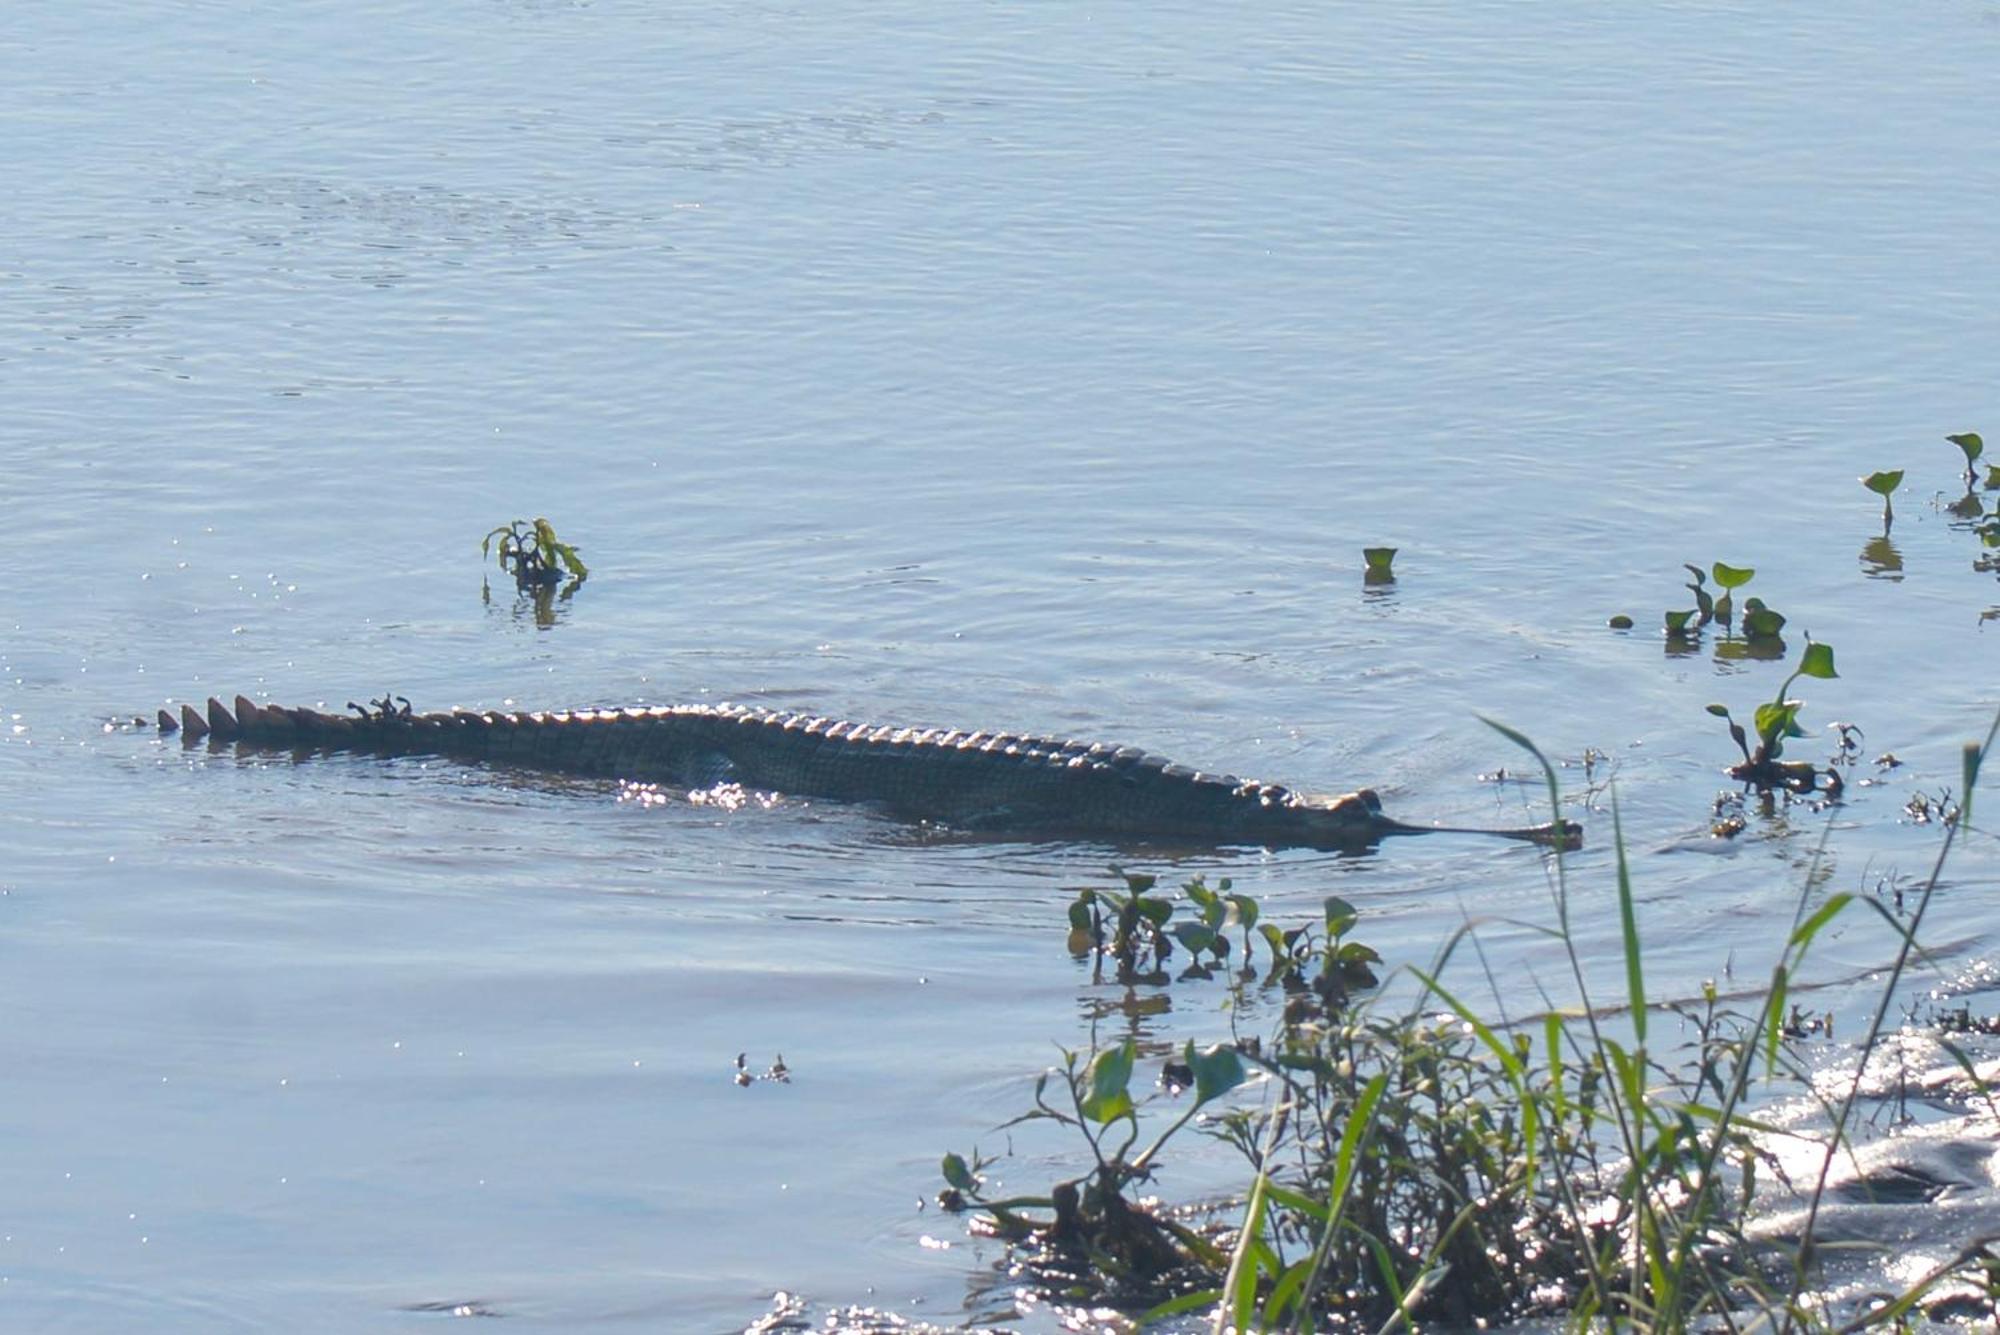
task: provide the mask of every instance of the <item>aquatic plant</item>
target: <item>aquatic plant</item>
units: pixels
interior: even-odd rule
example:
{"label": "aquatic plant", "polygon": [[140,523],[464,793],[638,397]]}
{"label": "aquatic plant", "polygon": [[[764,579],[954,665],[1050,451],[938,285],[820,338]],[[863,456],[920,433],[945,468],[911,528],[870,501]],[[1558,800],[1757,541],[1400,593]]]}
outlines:
{"label": "aquatic plant", "polygon": [[[1211,1102],[1237,1087],[1249,1077],[1240,1055],[1232,1047],[1184,1045],[1180,1067],[1193,1094],[1179,1115],[1140,1152],[1132,1153],[1140,1138],[1140,1104],[1132,1089],[1137,1047],[1130,1038],[1118,1047],[1094,1051],[1086,1062],[1077,1051],[1063,1050],[1061,1066],[1044,1072],[1034,1088],[1034,1107],[1005,1126],[1047,1120],[1076,1131],[1090,1149],[1092,1166],[1079,1177],[1054,1184],[1046,1194],[1000,1197],[985,1195],[984,1169],[993,1163],[975,1150],[971,1158],[947,1152],[940,1165],[947,1186],[937,1199],[947,1211],[979,1210],[991,1231],[1034,1253],[1024,1262],[1044,1287],[1080,1292],[1135,1308],[1155,1306],[1189,1290],[1226,1263],[1223,1253],[1200,1232],[1128,1199],[1129,1188],[1149,1177],[1162,1150]],[[1052,1103],[1050,1085],[1059,1087]]]}
{"label": "aquatic plant", "polygon": [[1811,792],[1821,771],[1809,761],[1781,762],[1786,740],[1807,736],[1796,720],[1805,702],[1788,697],[1791,686],[1802,676],[1824,679],[1836,679],[1832,646],[1808,639],[1799,666],[1786,678],[1771,701],[1757,707],[1752,720],[1759,746],[1752,752],[1745,728],[1736,721],[1724,704],[1707,704],[1707,712],[1726,721],[1730,734],[1743,756],[1743,762],[1727,771],[1731,777],[1766,792],[1781,788],[1796,792]]}
{"label": "aquatic plant", "polygon": [[1893,522],[1892,494],[1900,486],[1906,471],[1899,469],[1874,472],[1860,480],[1867,489],[1882,497],[1884,502],[1883,519],[1885,536]]}
{"label": "aquatic plant", "polygon": [[547,519],[539,517],[532,521],[518,520],[492,529],[482,541],[482,556],[495,555],[500,568],[514,578],[519,589],[524,592],[558,584],[566,570],[574,587],[588,577],[588,569],[574,546],[561,541]]}
{"label": "aquatic plant", "polygon": [[1377,546],[1364,548],[1364,583],[1371,585],[1394,583],[1393,562],[1399,548]]}
{"label": "aquatic plant", "polygon": [[1173,940],[1164,929],[1175,908],[1165,897],[1152,894],[1158,878],[1149,874],[1128,873],[1114,866],[1111,872],[1124,882],[1124,889],[1084,887],[1068,909],[1071,952],[1080,956],[1095,952],[1098,959],[1108,956],[1115,962],[1118,981],[1128,983],[1143,979],[1165,980],[1164,966],[1173,952]]}
{"label": "aquatic plant", "polygon": [[[1718,623],[1733,633],[1736,619],[1735,593],[1754,578],[1755,569],[1714,562],[1708,571],[1691,563],[1683,563],[1693,578],[1686,586],[1694,597],[1696,607],[1686,610],[1670,610],[1665,613],[1665,627],[1670,638],[1690,638],[1711,623]],[[1743,636],[1761,651],[1758,656],[1777,656],[1783,651],[1775,643],[1788,619],[1767,606],[1761,599],[1753,597],[1744,602],[1742,622]],[[1721,591],[1719,595],[1710,592],[1706,583],[1711,574]]]}
{"label": "aquatic plant", "polygon": [[1966,482],[1969,490],[1977,484],[1976,464],[1983,451],[1983,439],[1977,432],[1948,435],[1946,439],[1958,447],[1965,456],[1966,464]]}

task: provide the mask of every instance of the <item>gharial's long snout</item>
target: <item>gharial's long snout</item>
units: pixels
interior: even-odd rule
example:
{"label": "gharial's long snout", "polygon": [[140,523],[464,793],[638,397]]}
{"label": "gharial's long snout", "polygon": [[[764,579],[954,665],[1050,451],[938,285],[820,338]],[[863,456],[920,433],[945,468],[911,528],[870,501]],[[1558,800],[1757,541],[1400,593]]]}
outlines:
{"label": "gharial's long snout", "polygon": [[1349,828],[1369,830],[1371,838],[1440,833],[1481,835],[1525,841],[1566,851],[1582,848],[1582,827],[1574,822],[1562,820],[1539,825],[1508,828],[1488,828],[1409,824],[1384,815],[1378,792],[1372,789],[1359,790],[1328,799],[1315,806]]}

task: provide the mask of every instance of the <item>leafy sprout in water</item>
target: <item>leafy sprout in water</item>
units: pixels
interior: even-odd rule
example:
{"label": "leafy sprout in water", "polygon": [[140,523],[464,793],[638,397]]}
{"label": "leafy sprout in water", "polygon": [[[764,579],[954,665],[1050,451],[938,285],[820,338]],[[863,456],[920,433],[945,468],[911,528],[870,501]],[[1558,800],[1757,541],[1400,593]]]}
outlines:
{"label": "leafy sprout in water", "polygon": [[1960,434],[1948,435],[1946,439],[1960,448],[1966,459],[1966,477],[1968,488],[1976,484],[1977,478],[1975,467],[1977,461],[1983,452],[1983,439],[1977,432],[1970,432]]}
{"label": "leafy sprout in water", "polygon": [[1837,678],[1832,646],[1808,640],[1799,666],[1785,679],[1771,701],[1758,706],[1752,722],[1759,745],[1754,751],[1748,745],[1748,733],[1723,704],[1706,705],[1707,712],[1728,721],[1730,734],[1745,759],[1729,771],[1731,777],[1758,787],[1762,792],[1781,787],[1797,792],[1812,792],[1819,773],[1810,762],[1781,762],[1786,740],[1808,736],[1797,722],[1805,701],[1788,697],[1789,689],[1802,675],[1824,680]]}
{"label": "leafy sprout in water", "polygon": [[1712,616],[1727,628],[1733,628],[1733,592],[1749,582],[1755,573],[1753,568],[1736,568],[1717,561],[1710,570],[1716,582],[1724,591],[1722,595],[1714,600]]}
{"label": "leafy sprout in water", "polygon": [[1884,501],[1883,518],[1885,533],[1894,520],[1890,496],[1900,486],[1905,474],[1904,469],[1877,471],[1859,480],[1867,489],[1881,496]]}
{"label": "leafy sprout in water", "polygon": [[1701,568],[1691,563],[1684,563],[1684,567],[1692,574],[1692,581],[1685,585],[1695,597],[1696,608],[1685,611],[1669,611],[1665,614],[1667,634],[1671,637],[1687,637],[1697,632],[1714,618],[1715,600],[1706,587],[1707,574]]}
{"label": "leafy sprout in water", "polygon": [[482,541],[482,556],[494,554],[497,540],[497,558],[500,568],[513,576],[519,588],[526,591],[559,583],[565,570],[572,579],[572,588],[588,577],[588,569],[572,545],[562,542],[547,519],[539,517],[532,521],[518,520],[491,530]]}
{"label": "leafy sprout in water", "polygon": [[1392,547],[1377,547],[1363,548],[1365,565],[1363,582],[1371,585],[1393,583],[1395,578],[1392,567],[1394,559],[1399,549]]}
{"label": "leafy sprout in water", "polygon": [[1773,640],[1779,637],[1787,620],[1784,616],[1765,605],[1761,599],[1753,596],[1745,601],[1742,621],[1745,635],[1754,640]]}
{"label": "leafy sprout in water", "polygon": [[[1693,578],[1686,586],[1694,596],[1696,607],[1685,611],[1665,612],[1666,631],[1670,639],[1687,639],[1711,622],[1719,622],[1727,629],[1733,630],[1736,614],[1735,593],[1754,577],[1755,569],[1716,562],[1706,571],[1692,563],[1683,563]],[[1744,605],[1743,628],[1748,639],[1769,643],[1776,640],[1785,623],[1785,618],[1767,607],[1760,599],[1752,598]],[[1711,576],[1722,591],[1719,596],[1709,591],[1708,582]]]}

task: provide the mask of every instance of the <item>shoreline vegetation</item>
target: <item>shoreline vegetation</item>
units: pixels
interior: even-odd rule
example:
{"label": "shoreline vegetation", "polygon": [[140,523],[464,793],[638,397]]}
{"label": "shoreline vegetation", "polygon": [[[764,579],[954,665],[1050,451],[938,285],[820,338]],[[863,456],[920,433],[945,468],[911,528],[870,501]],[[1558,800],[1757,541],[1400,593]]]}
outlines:
{"label": "shoreline vegetation", "polygon": [[[1839,1334],[1904,1327],[1921,1316],[2000,1320],[2000,1239],[1978,1237],[1898,1291],[1836,1304],[1815,1287],[1826,1278],[1815,1228],[1838,1164],[1854,1151],[1855,1112],[1952,848],[1971,823],[1975,782],[2000,730],[1998,715],[1983,740],[1963,747],[1963,792],[1926,879],[1907,897],[1904,915],[1849,892],[1818,896],[1810,874],[1754,1010],[1725,1002],[1711,982],[1697,1002],[1660,1002],[1645,991],[1643,934],[1613,795],[1616,896],[1622,944],[1623,996],[1603,997],[1588,976],[1571,927],[1575,901],[1560,849],[1551,851],[1551,924],[1541,927],[1565,962],[1572,994],[1531,1019],[1494,1020],[1443,982],[1447,964],[1477,937],[1477,923],[1459,929],[1426,968],[1403,966],[1404,996],[1392,998],[1350,903],[1329,898],[1321,923],[1284,930],[1264,919],[1255,900],[1194,878],[1172,899],[1151,876],[1116,869],[1121,887],[1084,889],[1069,909],[1070,949],[1128,985],[1223,977],[1233,992],[1270,988],[1283,998],[1270,1033],[1183,1051],[1160,1068],[1161,1095],[1145,1097],[1134,1044],[1069,1053],[1037,1083],[1033,1107],[1004,1126],[1053,1121],[1083,1142],[1085,1171],[1037,1195],[986,1195],[984,1156],[945,1155],[940,1205],[974,1215],[974,1231],[1008,1241],[1016,1271],[1049,1303],[1122,1311],[1132,1325],[1266,1332],[1468,1329],[1530,1319],[1649,1334],[1703,1329]],[[1792,991],[1814,942],[1837,918],[1872,907],[1894,935],[1870,1021],[1838,1090],[1813,1077],[1796,1045],[1824,1028]],[[1177,1138],[1193,1128],[1235,1149],[1248,1172],[1232,1217],[1165,1209],[1138,1195]],[[1802,1159],[1801,1132],[1762,1120],[1754,1106],[1816,1088],[1827,1128]],[[1964,1071],[1963,1103],[2000,1117],[2000,1093],[1959,1045],[1939,1037]],[[1553,809],[1561,807],[1554,767],[1523,734],[1493,724],[1539,764]],[[1757,1226],[1780,1196],[1798,1208],[1782,1236]],[[1680,1019],[1690,1039],[1660,1042],[1655,1022]],[[1146,1114],[1178,1104],[1164,1127]]]}
{"label": "shoreline vegetation", "polygon": [[[1221,977],[1229,988],[1231,1038],[1162,1062],[1157,1095],[1144,1090],[1135,1043],[1069,1052],[1036,1083],[1032,1107],[1000,1128],[1050,1123],[1075,1142],[1080,1173],[1033,1195],[988,1194],[989,1157],[946,1153],[938,1203],[1009,1246],[1009,1267],[1038,1301],[1143,1328],[1252,1332],[1471,1330],[1513,1323],[1662,1335],[1695,1330],[1843,1335],[1934,1320],[2000,1325],[2000,1236],[1977,1236],[1889,1292],[1835,1292],[1832,1264],[1846,1255],[1820,1229],[1841,1169],[1858,1172],[1858,1109],[1896,1032],[1892,1018],[1943,871],[1972,818],[1975,783],[2000,731],[1998,713],[1981,741],[1963,746],[1960,797],[1935,804],[1943,835],[1927,877],[1888,903],[1820,888],[1821,837],[1762,988],[1724,998],[1711,980],[1694,999],[1661,1000],[1646,991],[1644,937],[1614,788],[1610,796],[1623,987],[1606,996],[1587,970],[1572,922],[1578,907],[1561,849],[1548,851],[1551,902],[1540,932],[1567,975],[1562,999],[1541,991],[1539,1015],[1510,1018],[1489,972],[1487,1009],[1446,982],[1454,958],[1479,953],[1478,922],[1459,927],[1426,967],[1388,967],[1356,934],[1360,911],[1335,897],[1310,927],[1279,927],[1252,898],[1195,877],[1172,897],[1151,876],[1113,868],[1116,886],[1083,889],[1069,908],[1069,948],[1102,979],[1154,989]],[[1859,750],[1856,725],[1835,723],[1840,749],[1825,768],[1784,755],[1805,703],[1788,695],[1799,678],[1834,678],[1833,649],[1808,637],[1798,662],[1746,727],[1715,703],[1742,761],[1726,771],[1768,811],[1778,802],[1838,803]],[[1804,1046],[1832,1026],[1799,1001],[1800,968],[1831,923],[1870,908],[1890,932],[1867,1024],[1839,1072],[1813,1071]],[[1669,655],[1688,652],[1708,627],[1720,627],[1717,657],[1784,661],[1786,617],[1756,598],[1734,605],[1753,570],[1689,565],[1695,608],[1664,615]],[[1140,1194],[1190,1131],[1220,1141],[1243,1160],[1241,1183],[1226,1206],[1169,1208]],[[1933,1016],[1933,1041],[1956,1065],[1952,1106],[2000,1125],[2000,1079],[1953,1038],[1999,1026],[1964,1011]],[[1975,570],[1999,569],[2000,502],[1989,516],[1976,489],[1980,438],[1948,437],[1966,456],[1966,497],[1942,507],[1985,546]],[[1758,1111],[1804,1091],[1823,1128],[1779,1127]],[[1564,808],[1554,766],[1523,733],[1493,723],[1538,765],[1554,816]],[[1885,546],[1902,469],[1861,479],[1882,501]],[[1234,1032],[1252,992],[1278,1011],[1266,1033]],[[1715,823],[1717,839],[1740,832],[1741,819]]]}

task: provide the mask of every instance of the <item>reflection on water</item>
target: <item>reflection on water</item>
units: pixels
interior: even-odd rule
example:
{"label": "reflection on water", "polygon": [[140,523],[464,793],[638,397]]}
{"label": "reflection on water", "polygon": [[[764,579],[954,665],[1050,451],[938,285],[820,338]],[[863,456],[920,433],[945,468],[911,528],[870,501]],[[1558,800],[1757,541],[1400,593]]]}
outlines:
{"label": "reflection on water", "polygon": [[1783,660],[1790,651],[1786,641],[1780,636],[1763,636],[1744,638],[1725,636],[1716,640],[1713,647],[1713,656],[1718,668],[1747,661],[1774,662]]}
{"label": "reflection on water", "polygon": [[1902,553],[1893,543],[1886,531],[1865,544],[1860,556],[1862,568],[1869,577],[1898,582],[1903,579],[1904,566]]}
{"label": "reflection on water", "polygon": [[[516,596],[505,614],[516,623],[529,622],[538,630],[551,630],[568,616],[570,600],[581,584],[581,579],[572,578],[558,588],[555,584],[539,584],[527,589],[517,589]],[[495,606],[489,582],[482,580],[481,601],[489,610],[497,614],[504,610]]]}

